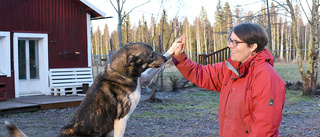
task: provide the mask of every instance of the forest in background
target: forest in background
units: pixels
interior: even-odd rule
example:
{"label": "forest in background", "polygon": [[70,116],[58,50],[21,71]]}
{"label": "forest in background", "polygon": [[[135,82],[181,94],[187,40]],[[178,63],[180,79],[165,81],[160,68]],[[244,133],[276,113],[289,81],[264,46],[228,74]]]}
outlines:
{"label": "forest in background", "polygon": [[[176,38],[180,36],[184,33],[187,35],[187,42],[186,53],[190,53],[189,54],[190,58],[198,54],[213,52],[228,46],[228,37],[229,31],[232,27],[244,22],[248,22],[257,23],[263,26],[268,34],[268,21],[267,6],[263,5],[260,11],[255,13],[251,10],[246,11],[240,8],[231,9],[231,8],[228,2],[222,4],[220,0],[215,8],[216,8],[214,22],[208,21],[208,16],[204,7],[199,12],[199,16],[191,23],[187,17],[181,18],[177,16],[172,19],[168,19],[166,10],[162,11],[160,22],[156,22],[154,17],[151,17],[151,21],[147,22],[143,15],[137,24],[132,25],[130,21],[130,15],[126,16],[122,25],[122,43],[124,44],[130,42],[143,42],[152,46],[157,52],[164,53],[169,48]],[[276,6],[272,1],[269,12],[271,28],[272,45],[269,48],[276,59],[284,60],[288,62],[296,59],[296,49],[293,44],[292,22],[289,17],[289,13],[285,12],[280,6]],[[109,35],[108,25],[105,23],[105,28],[102,33],[99,28],[95,31],[92,30],[91,34],[92,54],[95,55],[109,55],[111,51],[115,51],[119,49],[118,31],[114,31]],[[297,22],[298,42],[302,50],[302,59],[306,60],[307,56],[307,49],[311,39],[311,27],[309,23],[304,23],[302,19],[302,12],[298,4],[294,6],[296,22]],[[196,54],[190,54],[191,53],[198,53]]]}

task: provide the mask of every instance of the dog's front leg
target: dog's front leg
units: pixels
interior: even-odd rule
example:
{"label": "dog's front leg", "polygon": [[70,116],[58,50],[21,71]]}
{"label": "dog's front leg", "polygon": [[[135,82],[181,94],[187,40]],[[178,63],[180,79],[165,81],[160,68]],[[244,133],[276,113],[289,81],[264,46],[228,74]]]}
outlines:
{"label": "dog's front leg", "polygon": [[118,119],[117,118],[114,122],[114,137],[123,137],[125,130],[126,124],[128,119],[128,115],[122,118]]}

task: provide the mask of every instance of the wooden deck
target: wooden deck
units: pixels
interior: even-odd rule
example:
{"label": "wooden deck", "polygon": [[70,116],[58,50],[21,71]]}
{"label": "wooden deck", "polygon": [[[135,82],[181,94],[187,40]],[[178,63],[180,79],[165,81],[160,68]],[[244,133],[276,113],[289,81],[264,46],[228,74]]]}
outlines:
{"label": "wooden deck", "polygon": [[44,96],[33,96],[16,98],[8,99],[5,101],[1,101],[0,104],[0,115],[14,113],[18,113],[34,111],[50,109],[62,108],[69,107],[79,106],[84,97],[85,96],[46,96],[42,95]]}

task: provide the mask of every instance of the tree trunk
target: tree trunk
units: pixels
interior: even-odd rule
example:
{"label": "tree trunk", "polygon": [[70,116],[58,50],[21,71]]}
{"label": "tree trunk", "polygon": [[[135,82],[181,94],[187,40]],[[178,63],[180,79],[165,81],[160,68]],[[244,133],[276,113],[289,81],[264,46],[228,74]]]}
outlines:
{"label": "tree trunk", "polygon": [[[283,52],[284,48],[283,42],[284,40],[284,36],[283,38],[284,34],[284,27],[283,25],[280,29],[281,32],[279,36],[280,38],[279,42],[280,48],[280,59],[283,59],[284,58],[283,54],[284,50]],[[280,27],[282,25],[281,23]]]}
{"label": "tree trunk", "polygon": [[318,32],[319,14],[318,10],[319,6],[319,5],[316,4],[320,2],[317,0],[313,0],[312,7],[312,18],[310,22],[311,26],[311,34],[312,44],[309,45],[309,64],[308,68],[306,81],[308,81],[308,83],[306,83],[308,87],[306,90],[304,87],[303,94],[304,95],[313,95],[317,93],[317,84],[318,62],[319,47]]}
{"label": "tree trunk", "polygon": [[312,44],[309,45],[308,66],[307,74],[306,75],[302,65],[301,47],[299,45],[297,35],[297,22],[296,22],[294,10],[292,4],[290,0],[286,0],[289,7],[292,21],[292,25],[293,42],[297,50],[298,65],[299,69],[303,82],[303,94],[304,96],[316,94],[317,90],[317,74],[318,68],[317,70],[318,62],[317,64],[318,55],[319,49],[318,51],[319,46],[318,39],[318,27],[319,17],[318,13],[317,0],[313,0],[312,14],[312,18],[310,22],[312,29],[311,27],[312,36],[311,34],[312,40]]}
{"label": "tree trunk", "polygon": [[129,31],[128,27],[129,29],[129,24],[127,20],[126,22],[126,32],[127,30],[126,34],[127,34],[126,42],[129,43]]}
{"label": "tree trunk", "polygon": [[[123,44],[122,44],[122,30],[121,30],[121,25],[119,20],[119,24],[118,24],[119,49],[123,47]],[[120,19],[119,19],[120,20]]]}
{"label": "tree trunk", "polygon": [[205,51],[204,51],[206,55],[208,52],[207,42],[206,31],[206,24],[204,21],[203,26],[204,41]]}
{"label": "tree trunk", "polygon": [[271,28],[270,18],[269,5],[268,0],[266,0],[267,5],[267,9],[268,21],[268,36],[269,40],[268,38],[268,43],[269,47],[268,45],[267,48],[272,54],[272,43]]}
{"label": "tree trunk", "polygon": [[201,50],[200,47],[201,46],[200,39],[201,32],[200,31],[200,27],[201,23],[200,25],[200,19],[198,19],[196,26],[197,30],[196,30],[197,44],[196,42],[197,48],[197,52]]}

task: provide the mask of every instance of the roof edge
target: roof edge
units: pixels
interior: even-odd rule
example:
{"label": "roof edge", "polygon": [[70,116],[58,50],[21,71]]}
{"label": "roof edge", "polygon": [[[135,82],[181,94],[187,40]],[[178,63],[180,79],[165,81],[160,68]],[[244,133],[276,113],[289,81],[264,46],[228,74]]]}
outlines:
{"label": "roof edge", "polygon": [[106,13],[105,13],[98,8],[96,7],[92,4],[86,0],[80,0],[80,2],[84,3],[86,5],[91,8],[91,9],[95,11],[99,14],[104,17],[106,16]]}

